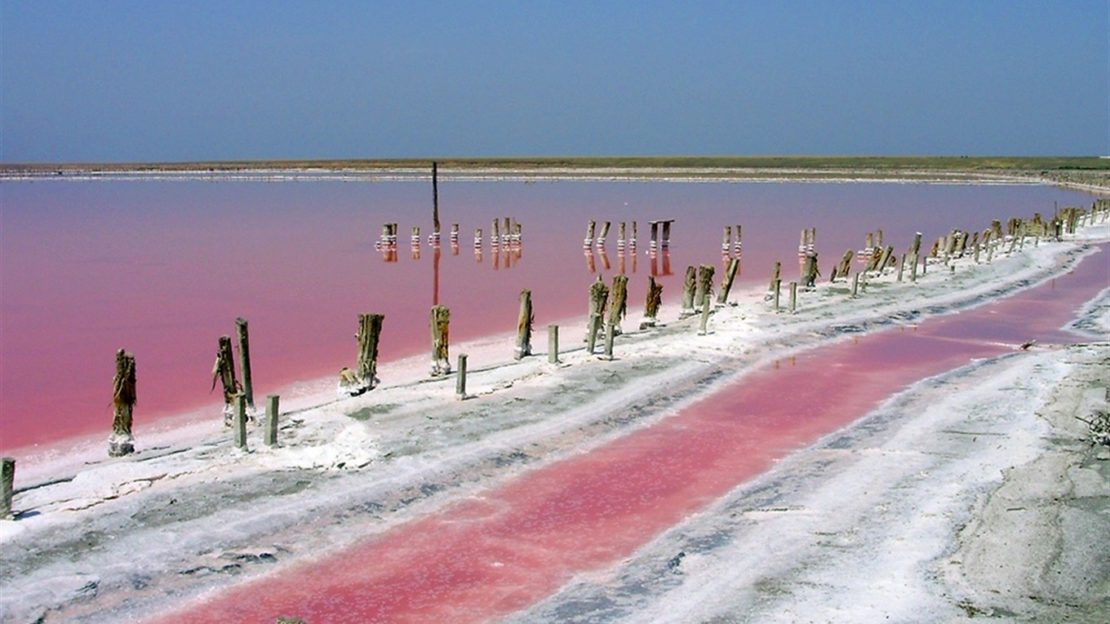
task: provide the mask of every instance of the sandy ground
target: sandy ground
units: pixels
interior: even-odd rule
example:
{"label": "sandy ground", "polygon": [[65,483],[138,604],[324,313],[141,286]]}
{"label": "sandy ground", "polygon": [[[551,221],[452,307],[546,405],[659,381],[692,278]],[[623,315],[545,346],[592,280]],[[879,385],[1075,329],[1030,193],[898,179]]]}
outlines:
{"label": "sandy ground", "polygon": [[[141,452],[130,458],[105,461],[103,444],[40,457],[17,469],[16,520],[0,522],[0,618],[4,621],[118,621],[186,604],[229,584],[285,570],[291,564],[334,551],[542,465],[579,453],[661,419],[763,363],[801,349],[974,306],[1046,280],[1091,252],[1084,242],[1110,240],[1110,226],[1098,225],[1063,243],[1028,244],[1010,256],[999,251],[990,264],[958,259],[955,271],[932,270],[915,284],[895,282],[893,272],[875,280],[859,299],[848,299],[843,283],[803,294],[797,315],[774,315],[758,290],[738,293],[710,319],[710,335],[697,336],[695,318],[637,332],[638,313],[629,316],[613,362],[586,355],[579,344],[581,323],[564,326],[562,364],[549,365],[543,354],[514,363],[509,335],[455,347],[471,354],[470,400],[455,400],[453,379],[429,381],[424,359],[402,361],[381,372],[386,384],[355,400],[330,401],[334,380],[310,382],[283,421],[280,448],[265,448],[253,429],[250,452],[235,450],[217,418],[136,441]],[[1105,602],[1106,570],[1088,562],[1089,581],[1067,586],[1042,583],[1043,593],[996,597],[990,590],[991,541],[1014,511],[992,512],[993,505],[1035,507],[1034,499],[1015,506],[1004,497],[1054,496],[1048,468],[1029,471],[1041,488],[1010,494],[998,489],[1002,474],[1046,455],[1044,418],[1021,416],[1026,405],[1066,404],[1070,399],[1050,394],[1107,351],[1095,348],[1018,354],[920,384],[887,405],[909,402],[897,421],[882,410],[796,456],[702,515],[728,555],[683,545],[684,535],[698,535],[698,518],[681,525],[625,563],[601,579],[580,579],[524,615],[522,619],[653,620],[672,614],[678,620],[862,621],[875,612],[915,621],[925,612],[940,620],[991,612],[1038,615],[1034,609]],[[937,428],[979,430],[960,417],[1017,419],[1012,453],[998,451],[1006,436],[949,434]],[[1087,470],[1070,492],[1093,506],[1094,520],[1105,517],[1105,471],[1096,482]],[[1085,536],[1090,517],[1072,513],[1064,521],[1045,516],[1045,530]],[[1105,332],[1105,302],[1090,306],[1085,328]],[[1073,459],[1085,452],[1062,434],[1052,450]],[[574,592],[631,607],[614,611],[594,609]],[[946,441],[968,450],[950,463],[947,451],[923,452]],[[1061,566],[1081,559],[1078,546],[1058,549]],[[639,587],[621,596],[619,579],[646,575]],[[746,537],[727,525],[734,518],[760,530]],[[834,508],[830,525],[806,509]],[[948,386],[968,378],[964,400]],[[1011,387],[1025,384],[1030,394],[1019,399]],[[922,559],[935,567],[919,580]],[[890,590],[867,599],[874,584]],[[854,561],[859,574],[839,573]],[[661,318],[675,319],[678,310],[665,309]],[[1049,468],[1073,470],[1062,459]],[[1011,406],[991,417],[995,403]],[[761,484],[776,482],[781,496]],[[942,397],[952,409],[936,411]]]}

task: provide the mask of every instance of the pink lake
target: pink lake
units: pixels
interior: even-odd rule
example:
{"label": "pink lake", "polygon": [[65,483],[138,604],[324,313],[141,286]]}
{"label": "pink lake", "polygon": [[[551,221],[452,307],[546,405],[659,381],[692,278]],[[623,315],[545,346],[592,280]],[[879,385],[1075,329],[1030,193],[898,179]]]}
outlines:
{"label": "pink lake", "polygon": [[[689,264],[720,263],[721,228],[727,224],[745,226],[741,282],[766,280],[776,259],[791,276],[800,228],[815,227],[823,263],[863,244],[864,232],[882,227],[888,242],[904,248],[916,230],[930,240],[954,227],[978,228],[991,218],[1051,213],[1054,205],[1090,205],[1088,195],[1039,186],[992,186],[618,182],[440,182],[440,206],[445,238],[438,258],[425,243],[416,259],[407,246],[410,226],[431,230],[431,193],[428,182],[101,181],[7,181],[0,183],[0,449],[19,458],[34,446],[110,429],[110,389],[116,348],[136,353],[139,390],[136,431],[161,418],[207,406],[218,419],[218,394],[208,393],[217,336],[232,332],[237,315],[250,319],[255,395],[276,392],[296,381],[332,375],[355,360],[354,333],[357,313],[385,313],[381,374],[388,381],[388,360],[427,351],[427,313],[435,298],[452,309],[452,339],[458,341],[514,329],[519,290],[532,289],[538,326],[585,312],[587,287],[599,272],[607,278],[619,270],[630,275],[630,301],[642,302],[648,274],[658,274],[668,301],[678,297],[683,269]],[[519,258],[493,257],[487,244],[491,219],[511,217],[524,224],[524,240]],[[669,257],[647,256],[648,219],[676,218]],[[613,221],[607,254],[584,255],[582,241],[588,219]],[[397,262],[389,262],[373,247],[384,222],[401,224]],[[617,254],[617,222],[639,220],[639,253]],[[460,223],[462,235],[457,255],[445,237],[451,223]],[[486,230],[487,243],[480,260],[472,247],[474,228]]]}

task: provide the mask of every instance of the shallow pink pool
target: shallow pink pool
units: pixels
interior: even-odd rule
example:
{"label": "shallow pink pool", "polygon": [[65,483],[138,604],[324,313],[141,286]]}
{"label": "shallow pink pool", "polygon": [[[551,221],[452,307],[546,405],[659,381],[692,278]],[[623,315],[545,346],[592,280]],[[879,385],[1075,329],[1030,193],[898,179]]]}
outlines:
{"label": "shallow pink pool", "polygon": [[[775,460],[860,417],[890,395],[916,380],[966,364],[969,360],[1008,352],[1027,339],[1049,342],[1074,339],[1057,330],[1073,316],[1075,308],[1108,286],[1106,246],[1068,275],[1005,300],[970,311],[815,349],[747,376],[730,387],[661,422],[584,454],[525,474],[505,486],[389,532],[345,552],[227,591],[186,613],[171,615],[166,622],[270,621],[283,613],[325,622],[473,622],[491,619],[534,604],[579,573],[615,564],[664,531],[764,470]],[[988,341],[976,335],[989,329]]]}
{"label": "shallow pink pool", "polygon": [[[435,299],[452,308],[452,338],[456,341],[514,329],[519,290],[532,288],[538,326],[585,312],[587,287],[597,274],[629,273],[631,302],[642,302],[649,273],[659,274],[668,300],[677,297],[686,265],[720,262],[721,228],[727,224],[745,226],[741,281],[765,281],[775,260],[783,261],[785,276],[793,275],[799,229],[816,226],[817,246],[825,262],[862,246],[865,232],[883,227],[887,240],[903,248],[918,228],[930,239],[954,227],[982,227],[990,218],[1051,212],[1053,204],[1087,205],[1091,200],[1082,194],[1035,186],[931,186],[880,184],[581,183],[441,182],[440,195],[444,238],[439,257],[425,243],[415,259],[407,244],[411,226],[419,224],[425,237],[431,226],[431,192],[427,182],[7,181],[0,183],[0,451],[20,457],[38,445],[80,434],[107,433],[111,424],[110,393],[116,348],[136,353],[138,376],[137,434],[159,418],[210,405],[216,419],[219,393],[210,394],[210,374],[218,336],[233,332],[237,315],[250,319],[255,395],[286,390],[291,382],[330,375],[354,363],[356,314],[375,311],[386,314],[381,348],[383,361],[428,350],[427,312]],[[487,242],[492,218],[512,217],[523,224],[524,240],[519,257],[491,253]],[[648,219],[676,218],[670,256],[647,256]],[[613,221],[606,253],[584,254],[581,245],[590,218]],[[400,246],[392,263],[373,247],[384,222],[400,223]],[[617,254],[618,221],[640,221],[637,253]],[[462,234],[457,256],[446,237],[451,223],[460,223]],[[480,226],[487,237],[481,259],[474,254],[473,234]],[[389,380],[389,364],[382,364],[380,374]]]}

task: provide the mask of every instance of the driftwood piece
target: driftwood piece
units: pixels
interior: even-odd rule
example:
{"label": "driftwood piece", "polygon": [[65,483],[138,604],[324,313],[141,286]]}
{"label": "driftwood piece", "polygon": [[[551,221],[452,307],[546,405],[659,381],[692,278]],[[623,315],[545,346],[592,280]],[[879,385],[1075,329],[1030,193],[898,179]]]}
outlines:
{"label": "driftwood piece", "polygon": [[133,417],[133,410],[137,400],[135,356],[120,349],[116,353],[116,368],[113,383],[113,404],[114,412],[112,433],[109,439],[109,456],[116,457],[127,455],[134,452],[132,431]]}
{"label": "driftwood piece", "polygon": [[534,319],[530,290],[525,289],[520,292],[520,307],[518,317],[517,339],[514,358],[519,360],[524,357],[532,354],[531,338]]}
{"label": "driftwood piece", "polygon": [[449,330],[450,312],[446,306],[434,305],[430,313],[430,326],[432,342],[432,368],[431,373],[433,377],[445,375],[451,372],[451,367],[449,359]]}
{"label": "driftwood piece", "polygon": [[723,278],[721,288],[717,298],[717,303],[723,305],[727,303],[727,300],[736,275],[739,269],[740,261],[738,258],[731,258],[729,262]]}
{"label": "driftwood piece", "polygon": [[223,392],[224,404],[224,420],[225,426],[230,426],[234,408],[234,398],[242,391],[236,377],[230,336],[224,335],[219,338],[216,359],[213,370],[213,378],[212,389],[214,389],[217,382],[221,383]]}
{"label": "driftwood piece", "polygon": [[680,317],[684,318],[695,314],[695,294],[697,279],[697,268],[693,266],[688,266],[685,273],[683,285],[682,306]]}

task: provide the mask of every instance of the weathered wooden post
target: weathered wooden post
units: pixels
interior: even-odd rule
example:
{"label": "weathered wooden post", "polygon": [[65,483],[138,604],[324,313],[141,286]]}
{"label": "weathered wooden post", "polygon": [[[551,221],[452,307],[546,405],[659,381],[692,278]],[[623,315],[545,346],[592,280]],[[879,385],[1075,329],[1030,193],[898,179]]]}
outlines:
{"label": "weathered wooden post", "polygon": [[768,291],[773,291],[775,287],[775,283],[780,280],[781,272],[781,262],[776,262],[773,271]]}
{"label": "weathered wooden post", "polygon": [[432,166],[432,179],[433,201],[433,231],[430,237],[430,243],[435,244],[439,243],[441,229],[438,206],[438,167],[437,163],[433,161]]}
{"label": "weathered wooden post", "polygon": [[464,400],[467,395],[466,387],[467,365],[468,354],[458,354],[457,359],[456,386],[455,390],[458,400]]}
{"label": "weathered wooden post", "polygon": [[688,266],[685,273],[682,300],[682,308],[680,314],[681,319],[687,317],[695,313],[695,296],[697,269],[693,266]]}
{"label": "weathered wooden post", "polygon": [[597,335],[601,329],[602,321],[601,313],[592,313],[589,318],[588,324],[587,345],[587,354],[594,355],[595,350]]}
{"label": "weathered wooden post", "polygon": [[611,362],[614,358],[613,352],[614,344],[614,339],[616,332],[616,326],[612,323],[607,323],[604,339],[604,353],[606,358]]}
{"label": "weathered wooden post", "polygon": [[232,351],[231,338],[225,334],[218,339],[218,349],[215,364],[213,370],[213,377],[212,390],[218,380],[221,384],[224,398],[224,418],[225,426],[230,426],[234,410],[234,398],[242,390],[236,378]]}
{"label": "weathered wooden post", "polygon": [[136,402],[136,372],[134,355],[119,349],[116,354],[116,368],[113,384],[113,401],[114,413],[112,434],[109,439],[109,446],[108,453],[110,457],[118,457],[134,453],[132,430],[133,416],[133,409]]}
{"label": "weathered wooden post", "polygon": [[710,296],[705,296],[702,302],[698,335],[707,335],[708,331],[708,319],[710,314],[711,298]]}
{"label": "weathered wooden post", "polygon": [[411,241],[411,247],[415,248],[419,248],[420,244],[420,226],[413,226],[411,232],[410,243]]}
{"label": "weathered wooden post", "polygon": [[851,291],[850,297],[855,298],[858,296],[859,283],[860,273],[858,270],[853,276]]}
{"label": "weathered wooden post", "polygon": [[916,283],[917,275],[917,269],[919,260],[918,253],[915,252],[912,256],[911,273],[910,277],[911,283]]}
{"label": "weathered wooden post", "polygon": [[559,363],[559,326],[554,324],[549,324],[547,327],[548,345],[548,363],[555,364]]}
{"label": "weathered wooden post", "polygon": [[619,232],[618,236],[617,247],[619,252],[623,252],[626,244],[626,222],[619,222]]}
{"label": "weathered wooden post", "polygon": [[480,253],[483,243],[483,232],[481,228],[476,228],[474,236],[474,248],[476,252]]}
{"label": "weathered wooden post", "polygon": [[732,226],[724,226],[723,230],[722,247],[722,254],[728,255],[731,249],[731,238]]}
{"label": "weathered wooden post", "polygon": [[[601,326],[595,326],[593,319],[593,315],[598,315],[599,323],[605,312],[609,292],[608,288],[599,276],[597,280],[591,285],[589,293],[589,321],[587,335],[587,342],[592,345],[596,338],[596,334],[599,330]],[[589,352],[593,353],[592,347]]]}
{"label": "weathered wooden post", "polygon": [[629,242],[629,246],[634,250],[637,244],[638,232],[637,221],[631,221],[631,238]]}
{"label": "weathered wooden post", "polygon": [[736,235],[735,241],[733,246],[733,250],[734,254],[739,255],[742,251],[742,230],[741,225],[736,225],[735,231]]}
{"label": "weathered wooden post", "polygon": [[11,457],[2,457],[0,460],[0,520],[13,519],[13,514],[14,478],[16,460]]}
{"label": "weathered wooden post", "polygon": [[778,279],[776,279],[773,284],[773,309],[776,314],[780,312],[780,299],[781,281]]}
{"label": "weathered wooden post", "polygon": [[279,395],[268,395],[267,400],[265,421],[264,440],[265,444],[272,447],[277,445],[277,435],[279,427]]}
{"label": "weathered wooden post", "polygon": [[897,276],[896,281],[900,284],[903,280],[903,276],[905,263],[906,259],[906,255],[903,253],[898,261],[897,272]]}
{"label": "weathered wooden post", "polygon": [[247,424],[246,403],[245,398],[241,393],[235,396],[235,419],[234,423],[235,431],[235,441],[236,447],[245,451],[248,450],[247,439]]}
{"label": "weathered wooden post", "polygon": [[645,303],[645,317],[640,326],[640,330],[656,326],[658,313],[661,303],[662,285],[658,284],[653,276],[649,276],[647,293]]}
{"label": "weathered wooden post", "polygon": [[816,281],[820,274],[818,266],[818,254],[812,251],[807,253],[803,273],[803,286],[808,290],[814,289],[816,285]]}
{"label": "weathered wooden post", "polygon": [[649,221],[650,229],[650,241],[649,250],[653,252],[658,249],[658,235],[659,225],[657,221]]}
{"label": "weathered wooden post", "polygon": [[703,307],[705,300],[711,298],[712,282],[715,272],[715,268],[711,265],[700,265],[698,269],[695,294],[694,309],[699,310]]}
{"label": "weathered wooden post", "polygon": [[921,232],[916,232],[909,253],[915,257],[919,255],[922,236]]}
{"label": "weathered wooden post", "polygon": [[503,224],[504,224],[501,236],[502,242],[507,244],[511,240],[512,230],[511,221],[510,217],[503,217]]}
{"label": "weathered wooden post", "polygon": [[805,228],[801,230],[798,251],[798,256],[805,256],[807,245],[809,228]]}
{"label": "weathered wooden post", "polygon": [[450,236],[450,243],[453,245],[457,245],[459,241],[459,236],[460,232],[458,223],[454,223],[451,225]]}
{"label": "weathered wooden post", "polygon": [[605,220],[602,224],[601,230],[598,237],[596,242],[596,246],[600,248],[605,246],[606,242],[607,235],[610,228],[610,222]]}
{"label": "weathered wooden post", "polygon": [[452,372],[449,360],[449,328],[450,312],[446,306],[436,305],[431,308],[430,319],[430,325],[432,341],[432,358],[433,362],[431,373],[433,377],[442,376]]}
{"label": "weathered wooden post", "polygon": [[797,295],[798,283],[792,280],[789,284],[790,289],[789,296],[789,310],[790,314],[795,314],[797,306]]}
{"label": "weathered wooden post", "polygon": [[253,389],[250,358],[248,328],[248,323],[246,319],[240,317],[235,320],[240,360],[240,370],[242,377],[242,390],[245,396],[249,410],[254,410],[253,395]]}
{"label": "weathered wooden post", "polygon": [[720,305],[726,305],[730,291],[739,268],[740,262],[739,258],[730,258],[730,260],[723,279],[721,288],[716,302]]}
{"label": "weathered wooden post", "polygon": [[358,327],[355,335],[358,348],[357,362],[355,371],[345,368],[341,372],[338,387],[339,396],[356,396],[374,388],[381,381],[377,378],[376,371],[378,348],[384,315],[378,314],[358,314]]}
{"label": "weathered wooden post", "polygon": [[877,274],[881,275],[889,263],[891,258],[894,253],[894,246],[886,246],[880,255],[875,270]]}
{"label": "weathered wooden post", "polygon": [[855,253],[849,248],[842,257],[839,264],[833,272],[833,280],[834,282],[836,277],[842,277],[846,280],[849,273],[850,273],[852,260],[855,256]]}
{"label": "weathered wooden post", "polygon": [[520,308],[518,316],[518,326],[517,341],[514,355],[514,359],[519,360],[526,356],[531,355],[532,351],[531,343],[532,327],[534,320],[530,290],[525,289],[520,292]]}
{"label": "weathered wooden post", "polygon": [[661,246],[664,248],[670,247],[669,246],[671,238],[670,235],[671,225],[674,220],[664,220],[662,223],[662,241]]}
{"label": "weathered wooden post", "polygon": [[620,325],[627,312],[627,287],[628,277],[623,274],[614,276],[609,298],[609,315],[608,322],[609,330],[616,335],[622,334]]}
{"label": "weathered wooden post", "polygon": [[500,246],[500,223],[498,218],[494,218],[491,223],[491,248]]}

